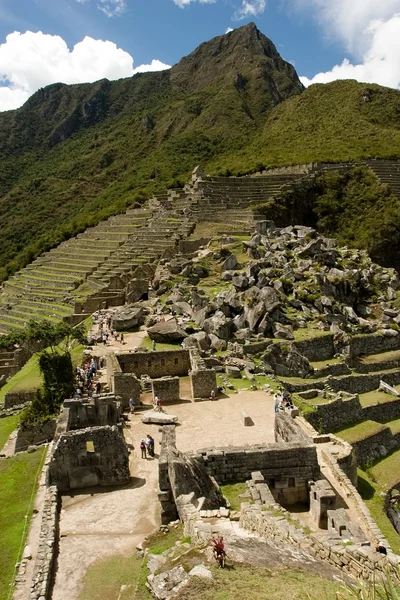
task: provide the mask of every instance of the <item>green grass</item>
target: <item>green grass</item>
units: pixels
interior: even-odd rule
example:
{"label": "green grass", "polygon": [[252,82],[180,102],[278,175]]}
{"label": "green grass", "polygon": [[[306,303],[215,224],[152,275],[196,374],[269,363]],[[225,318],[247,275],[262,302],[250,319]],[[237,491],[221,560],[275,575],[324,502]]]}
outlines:
{"label": "green grass", "polygon": [[[156,345],[156,351],[176,350],[180,350],[182,348],[181,347],[180,343],[173,344],[169,343],[161,343],[157,342]],[[143,338],[143,339],[140,347],[148,350],[151,351],[153,343],[149,336],[147,336]]]}
{"label": "green grass", "polygon": [[383,392],[371,391],[371,392],[360,394],[359,397],[361,406],[364,407],[396,401],[400,401],[400,398]]}
{"label": "green grass", "polygon": [[[358,490],[373,518],[388,541],[394,552],[400,555],[400,537],[395,530],[392,525],[384,510],[384,495],[387,490],[384,481],[377,479],[382,467],[378,470],[373,466],[368,472],[358,469]],[[397,473],[399,472],[400,464],[398,456],[397,459]],[[380,463],[386,463],[387,457]],[[385,475],[384,480],[388,481]],[[393,472],[390,474],[393,476]]]}
{"label": "green grass", "polygon": [[351,444],[355,443],[370,437],[380,432],[388,426],[376,422],[367,420],[360,423],[335,432],[336,435]]}
{"label": "green grass", "polygon": [[[38,355],[33,355],[30,359],[6,384],[0,391],[0,404],[4,403],[4,398],[7,393],[21,393],[33,391],[40,388],[42,384],[42,378],[38,363]],[[83,345],[77,345],[71,351],[71,358],[74,366],[80,364],[84,347]]]}
{"label": "green grass", "polygon": [[25,525],[29,523],[32,513],[34,497],[38,479],[46,452],[46,448],[42,448],[31,454],[22,454],[0,462],[0,529],[1,533],[0,540],[0,600],[7,600],[9,592],[9,584],[13,581],[14,565],[19,560],[26,534]]}
{"label": "green grass", "polygon": [[213,580],[207,583],[199,578],[193,578],[188,587],[183,590],[179,597],[180,600],[243,600],[247,598],[253,600],[336,600],[336,592],[340,590],[340,586],[336,583],[309,573],[287,569],[283,570],[276,569],[271,570],[247,566],[234,566],[234,569],[219,569],[213,568]]}
{"label": "green grass", "polygon": [[226,482],[220,486],[222,492],[229,502],[232,510],[240,511],[241,503],[246,502],[252,502],[251,497],[245,499],[240,497],[240,495],[248,491],[247,486],[245,482]]}
{"label": "green grass", "polygon": [[391,428],[391,430],[393,435],[400,433],[400,419],[394,419],[396,420],[389,421],[384,424]]}
{"label": "green grass", "polygon": [[4,445],[7,441],[11,433],[15,430],[18,425],[19,419],[19,415],[13,415],[8,417],[2,418],[0,420],[0,452]]}
{"label": "green grass", "polygon": [[[97,561],[88,571],[83,582],[84,588],[79,600],[151,600],[152,596],[145,586],[148,572],[145,562],[134,555],[130,557],[116,556]],[[182,538],[183,529],[181,525],[170,529],[169,533],[157,532],[146,543],[146,547],[151,554],[161,554],[173,546],[176,542]],[[122,584],[128,586],[127,590],[119,595]],[[188,541],[188,537],[181,541]]]}

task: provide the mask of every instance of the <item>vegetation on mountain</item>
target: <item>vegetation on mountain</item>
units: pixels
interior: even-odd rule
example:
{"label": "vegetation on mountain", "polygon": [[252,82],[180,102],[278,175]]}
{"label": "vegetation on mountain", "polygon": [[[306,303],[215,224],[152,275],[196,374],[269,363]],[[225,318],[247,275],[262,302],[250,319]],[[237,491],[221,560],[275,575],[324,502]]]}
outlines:
{"label": "vegetation on mountain", "polygon": [[68,85],[56,84],[40,90],[20,109],[0,114],[0,229],[0,281],[22,267],[43,251],[78,233],[111,215],[139,205],[156,190],[184,184],[195,164],[200,164],[211,174],[244,174],[266,167],[317,161],[357,160],[364,157],[400,157],[400,93],[394,90],[348,81],[312,86],[305,91],[293,67],[282,59],[271,42],[251,24],[203,44],[169,71],[143,74],[112,82],[104,80],[91,84]]}
{"label": "vegetation on mountain", "polygon": [[356,167],[343,173],[329,171],[312,179],[307,179],[268,202],[254,208],[283,226],[292,223],[300,222],[316,228],[322,233],[336,237],[340,244],[366,249],[374,261],[386,266],[400,267],[400,202],[387,186],[382,184],[373,172],[364,167]]}

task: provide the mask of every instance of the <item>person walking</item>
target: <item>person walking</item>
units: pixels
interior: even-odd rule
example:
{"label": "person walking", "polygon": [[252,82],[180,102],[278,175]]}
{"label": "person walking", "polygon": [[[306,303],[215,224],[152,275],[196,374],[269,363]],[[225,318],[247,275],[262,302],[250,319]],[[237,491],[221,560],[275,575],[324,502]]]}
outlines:
{"label": "person walking", "polygon": [[124,335],[122,332],[120,335],[120,341],[123,346],[124,343]]}
{"label": "person walking", "polygon": [[150,434],[148,434],[146,440],[146,442],[148,453],[150,457],[154,457],[154,440]]}
{"label": "person walking", "polygon": [[129,401],[130,412],[133,413],[134,413],[135,405],[134,399],[132,396]]}
{"label": "person walking", "polygon": [[140,443],[141,457],[143,459],[147,458],[146,453],[146,442],[143,438]]}

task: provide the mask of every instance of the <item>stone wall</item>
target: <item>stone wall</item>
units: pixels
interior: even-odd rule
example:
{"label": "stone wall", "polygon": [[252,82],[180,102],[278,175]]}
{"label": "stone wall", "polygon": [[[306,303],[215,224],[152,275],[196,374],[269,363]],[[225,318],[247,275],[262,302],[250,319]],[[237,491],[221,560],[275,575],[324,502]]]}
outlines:
{"label": "stone wall", "polygon": [[[344,546],[341,538],[322,534],[313,533],[307,537],[308,542],[307,547],[309,553],[316,558],[325,561],[351,575],[368,581],[375,582],[377,577],[391,573],[397,576],[397,570],[400,563],[400,558],[389,550],[387,556],[377,553],[373,547],[355,543]],[[240,521],[240,526],[262,538],[267,539],[279,544],[283,542],[300,548],[306,542],[306,536],[282,516],[277,516],[260,506],[261,505],[242,505]]]}
{"label": "stone wall", "polygon": [[140,398],[140,383],[135,374],[129,373],[115,373],[113,380],[112,390],[116,397],[120,397],[123,408],[129,408],[129,400],[132,396],[136,401]]}
{"label": "stone wall", "polygon": [[177,518],[177,511],[169,479],[168,470],[168,463],[169,449],[176,446],[176,430],[175,425],[166,425],[162,427],[162,434],[161,445],[158,464],[158,471],[159,475],[158,482],[159,487],[158,496],[161,506],[161,520],[163,524],[167,524]]}
{"label": "stone wall", "polygon": [[400,335],[394,336],[385,336],[378,333],[373,334],[357,335],[351,337],[350,342],[350,347],[351,355],[355,357],[361,355],[379,354],[380,353],[392,350],[396,350],[400,349]]}
{"label": "stone wall", "polygon": [[382,402],[378,404],[364,407],[361,406],[358,395],[357,394],[349,399],[342,398],[338,398],[328,403],[316,406],[315,411],[306,414],[305,416],[308,422],[321,433],[327,433],[340,430],[346,427],[361,421],[369,420],[384,423],[388,421],[400,418],[400,399],[386,402]]}
{"label": "stone wall", "polygon": [[289,442],[302,443],[308,445],[310,444],[310,439],[289,414],[283,413],[277,413],[275,416],[275,421],[274,425],[275,431],[275,442]]}
{"label": "stone wall", "polygon": [[334,342],[334,334],[326,334],[306,340],[294,342],[294,345],[300,354],[306,357],[310,361],[320,361],[329,359],[333,357],[335,353]]}
{"label": "stone wall", "polygon": [[202,460],[209,474],[220,484],[227,481],[245,481],[251,478],[251,473],[260,470],[277,502],[284,505],[299,502],[308,502],[308,481],[320,478],[320,470],[315,446],[296,443],[280,444],[279,443],[241,448],[225,448],[204,450],[192,455],[197,459]]}
{"label": "stone wall", "polygon": [[17,431],[17,436],[15,446],[15,452],[19,452],[26,451],[29,446],[38,445],[51,441],[54,437],[56,429],[56,419],[54,418],[35,426],[25,427],[19,427]]}
{"label": "stone wall", "polygon": [[59,506],[59,496],[56,486],[51,486],[46,491],[44,502],[39,538],[39,545],[35,561],[30,592],[29,600],[46,600],[50,598],[51,594],[51,584],[58,540]]}
{"label": "stone wall", "polygon": [[4,408],[10,408],[14,406],[17,406],[29,403],[34,399],[36,395],[36,390],[31,392],[19,393],[6,393],[4,400]]}
{"label": "stone wall", "polygon": [[205,398],[209,398],[212,390],[216,395],[217,389],[217,382],[216,373],[214,369],[205,369],[201,370],[194,370],[189,373],[193,399],[199,398],[200,399]]}
{"label": "stone wall", "polygon": [[386,455],[387,453],[400,447],[399,444],[399,436],[394,436],[389,427],[384,427],[382,430],[366,438],[353,443],[352,445],[359,465],[363,468],[372,462]]}
{"label": "stone wall", "polygon": [[106,486],[127,484],[130,480],[129,465],[129,454],[127,445],[117,426],[105,426],[103,427],[95,427],[61,434],[55,445],[48,472],[48,484],[57,486],[59,491],[68,491],[74,489],[98,485]]}
{"label": "stone wall", "polygon": [[158,378],[164,376],[187,376],[190,369],[190,359],[189,350],[180,350],[147,352],[138,352],[130,354],[119,354],[117,357],[122,373],[133,373],[138,377],[146,374],[153,378]]}
{"label": "stone wall", "polygon": [[336,431],[342,429],[347,426],[363,420],[363,410],[360,403],[358,394],[349,399],[338,398],[328,403],[317,406],[315,412],[305,414],[308,421],[312,424],[315,429],[321,433],[328,433],[332,431]]}
{"label": "stone wall", "polygon": [[63,405],[65,409],[68,409],[68,423],[65,430],[67,431],[96,426],[113,425],[120,423],[122,416],[122,404],[117,400],[113,394],[97,396],[90,402],[80,399],[71,399],[65,400]]}
{"label": "stone wall", "polygon": [[338,378],[333,377],[329,379],[329,386],[334,392],[345,391],[349,393],[356,394],[364,393],[378,389],[380,381],[383,380],[391,386],[395,386],[400,384],[400,371],[369,374],[349,375]]}
{"label": "stone wall", "polygon": [[173,403],[179,401],[180,397],[180,390],[179,377],[165,377],[158,379],[153,379],[152,383],[153,401],[156,395],[161,400],[163,404],[169,403]]}

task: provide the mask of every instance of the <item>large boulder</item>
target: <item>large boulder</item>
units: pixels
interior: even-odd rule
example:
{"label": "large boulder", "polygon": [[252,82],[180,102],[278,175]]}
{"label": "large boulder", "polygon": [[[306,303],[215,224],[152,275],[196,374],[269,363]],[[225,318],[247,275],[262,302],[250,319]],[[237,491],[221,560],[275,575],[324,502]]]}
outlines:
{"label": "large boulder", "polygon": [[225,271],[229,271],[238,268],[239,264],[235,255],[231,253],[225,260],[222,266],[222,270]]}
{"label": "large boulder", "polygon": [[[202,461],[187,454],[179,452],[176,448],[171,446],[168,452],[168,474],[171,488],[175,501],[181,496],[185,496],[194,494],[195,501],[204,498],[202,506],[203,510],[212,510],[226,505],[225,500],[218,486],[213,478],[208,473]],[[180,503],[177,503],[178,511]]]}
{"label": "large boulder", "polygon": [[147,581],[153,596],[158,600],[167,600],[178,597],[176,596],[188,582],[189,576],[181,565],[174,567],[170,570],[156,575],[152,574],[148,576]]}
{"label": "large boulder", "polygon": [[145,312],[142,307],[138,307],[134,305],[127,305],[115,313],[112,320],[112,327],[118,331],[125,331],[133,329],[144,324],[145,318]]}
{"label": "large boulder", "polygon": [[187,334],[179,326],[175,318],[168,321],[160,322],[149,328],[147,330],[149,337],[153,340],[160,343],[168,343],[181,342],[185,338]]}
{"label": "large boulder", "polygon": [[232,321],[226,317],[221,311],[217,311],[213,316],[205,320],[203,326],[204,331],[210,334],[214,334],[219,338],[227,341],[230,339],[232,332]]}
{"label": "large boulder", "polygon": [[263,361],[276,375],[284,377],[297,377],[306,378],[311,376],[314,372],[314,370],[307,358],[300,354],[293,344],[276,343],[269,346],[262,358]]}

